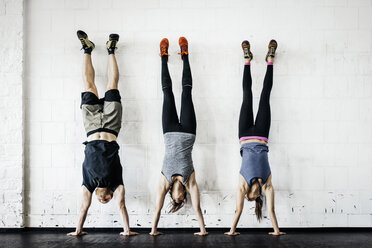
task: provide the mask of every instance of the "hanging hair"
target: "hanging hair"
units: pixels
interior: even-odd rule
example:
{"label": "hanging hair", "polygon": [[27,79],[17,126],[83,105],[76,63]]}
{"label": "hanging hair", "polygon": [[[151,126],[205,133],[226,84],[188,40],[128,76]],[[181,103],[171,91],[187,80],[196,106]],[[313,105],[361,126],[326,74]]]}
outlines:
{"label": "hanging hair", "polygon": [[260,222],[262,219],[262,211],[263,203],[262,196],[260,193],[260,196],[256,198],[255,213],[258,221]]}
{"label": "hanging hair", "polygon": [[184,191],[184,200],[183,200],[178,203],[177,203],[173,200],[172,195],[173,184],[170,185],[169,194],[170,192],[171,201],[169,205],[171,206],[169,210],[169,213],[173,213],[176,212],[184,206],[187,201],[187,196],[186,187],[181,183],[182,186]]}
{"label": "hanging hair", "polygon": [[262,211],[263,203],[262,188],[258,181],[256,180],[252,183],[258,183],[259,187],[259,195],[255,200],[256,204],[255,205],[255,211],[256,217],[259,222],[262,220]]}

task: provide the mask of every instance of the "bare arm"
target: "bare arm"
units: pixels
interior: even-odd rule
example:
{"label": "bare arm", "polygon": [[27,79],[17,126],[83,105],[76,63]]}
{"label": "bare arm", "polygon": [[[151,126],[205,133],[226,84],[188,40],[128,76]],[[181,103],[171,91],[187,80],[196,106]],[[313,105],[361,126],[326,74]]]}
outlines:
{"label": "bare arm", "polygon": [[114,194],[114,199],[115,199],[117,203],[119,208],[119,212],[121,216],[123,223],[123,227],[124,231],[119,234],[121,235],[129,236],[133,235],[137,235],[139,233],[135,232],[131,232],[130,229],[128,213],[126,208],[125,201],[125,189],[123,185],[119,185],[115,191]]}
{"label": "bare arm", "polygon": [[205,228],[205,225],[204,220],[200,206],[200,194],[197,183],[195,177],[195,172],[193,172],[190,177],[188,184],[188,190],[191,196],[192,204],[192,205],[197,214],[197,216],[200,228],[200,232],[194,234],[197,235],[201,235],[203,236],[208,234],[208,233]]}
{"label": "bare arm", "polygon": [[92,193],[84,186],[82,186],[82,201],[80,209],[78,224],[76,228],[75,232],[68,233],[67,235],[72,236],[78,236],[87,234],[87,232],[83,232],[83,226],[91,203]]}
{"label": "bare arm", "polygon": [[238,235],[241,233],[237,232],[236,233],[236,228],[243,210],[244,206],[244,200],[245,192],[243,188],[241,187],[239,187],[237,191],[236,200],[236,206],[235,215],[232,226],[229,232],[225,233],[227,235]]}
{"label": "bare arm", "polygon": [[275,212],[274,203],[274,189],[271,182],[271,175],[269,179],[266,183],[263,188],[263,191],[266,197],[267,209],[270,215],[270,217],[274,230],[274,232],[271,232],[268,234],[273,235],[281,235],[285,234],[284,232],[280,232]]}
{"label": "bare arm", "polygon": [[162,207],[163,207],[165,196],[170,187],[169,183],[168,183],[163,175],[161,175],[160,183],[159,183],[157,195],[156,200],[155,213],[152,228],[150,235],[152,235],[154,236],[162,234],[162,233],[157,231],[157,228],[161,212]]}

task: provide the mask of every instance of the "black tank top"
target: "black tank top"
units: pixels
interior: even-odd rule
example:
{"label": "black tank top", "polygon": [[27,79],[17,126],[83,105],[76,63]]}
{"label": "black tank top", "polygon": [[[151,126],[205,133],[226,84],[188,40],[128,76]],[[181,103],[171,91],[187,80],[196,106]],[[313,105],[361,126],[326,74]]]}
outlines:
{"label": "black tank top", "polygon": [[84,142],[85,146],[85,157],[82,168],[83,176],[83,184],[90,192],[94,191],[97,186],[101,188],[108,187],[114,192],[118,185],[123,185],[122,174],[122,169],[118,152],[119,150],[119,146],[116,141],[95,140],[88,142]]}

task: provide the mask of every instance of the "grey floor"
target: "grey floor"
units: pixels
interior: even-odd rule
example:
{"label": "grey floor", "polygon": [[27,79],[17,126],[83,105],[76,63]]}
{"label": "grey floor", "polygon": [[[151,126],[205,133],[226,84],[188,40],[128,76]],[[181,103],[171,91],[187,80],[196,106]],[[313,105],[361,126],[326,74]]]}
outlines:
{"label": "grey floor", "polygon": [[189,247],[249,247],[251,248],[260,247],[359,247],[372,248],[372,234],[371,230],[350,231],[346,230],[335,231],[323,230],[312,231],[304,230],[287,230],[288,234],[284,236],[276,237],[269,236],[266,230],[242,231],[240,236],[232,237],[223,235],[223,230],[209,230],[210,235],[203,237],[194,236],[192,230],[164,230],[165,235],[155,237],[149,236],[147,230],[139,230],[140,235],[131,237],[126,237],[120,236],[116,230],[110,231],[90,230],[88,235],[81,237],[72,237],[66,236],[66,230],[30,230],[14,232],[4,231],[0,232],[0,247],[26,247],[30,248],[55,247],[100,247],[104,248],[115,247],[134,247],[138,248],[147,247]]}

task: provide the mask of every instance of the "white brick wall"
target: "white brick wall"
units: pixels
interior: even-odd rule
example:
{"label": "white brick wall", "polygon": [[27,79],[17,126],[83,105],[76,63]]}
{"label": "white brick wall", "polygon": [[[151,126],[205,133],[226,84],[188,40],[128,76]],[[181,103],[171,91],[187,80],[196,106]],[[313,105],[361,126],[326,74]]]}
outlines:
{"label": "white brick wall", "polygon": [[[104,44],[110,31],[121,35],[117,56],[120,72],[120,86],[124,107],[124,124],[118,139],[123,164],[128,206],[132,226],[147,227],[151,225],[155,196],[154,187],[158,182],[164,149],[161,131],[161,104],[159,42],[164,36],[169,38],[171,56],[169,62],[178,108],[182,65],[178,55],[177,38],[184,34],[190,41],[190,58],[194,83],[194,99],[198,123],[198,133],[194,153],[196,175],[201,189],[202,207],[208,227],[226,227],[231,225],[235,204],[235,192],[240,161],[237,134],[243,66],[240,43],[244,39],[250,40],[255,58],[252,64],[254,103],[256,108],[265,70],[264,58],[268,41],[274,37],[279,43],[272,95],[272,125],[270,137],[270,159],[276,191],[276,208],[280,226],[341,227],[372,226],[372,152],[372,0],[316,1],[230,1],[202,0],[194,1],[144,0],[138,1],[104,0],[58,1],[36,0],[26,1],[25,84],[25,202],[22,202],[22,37],[22,1],[0,0],[1,49],[0,68],[1,95],[0,107],[6,125],[1,131],[0,204],[1,226],[22,226],[22,203],[26,206],[25,224],[32,227],[75,226],[79,201],[84,134],[79,106],[82,87],[81,71],[82,53],[74,32],[78,29],[86,30],[97,46],[93,54],[97,85],[101,95],[105,87],[107,57]],[[85,226],[116,227],[120,225],[114,203],[103,206],[94,200]],[[184,227],[197,226],[194,214],[189,204],[177,214],[163,214],[160,227]],[[267,219],[259,225],[255,220],[251,203],[247,203],[240,225],[247,227],[266,227],[271,225]]]}
{"label": "white brick wall", "polygon": [[24,223],[23,216],[23,114],[23,89],[22,85],[23,69],[23,1],[21,0],[2,0],[0,3],[0,40],[1,44],[0,49],[0,100],[0,110],[2,121],[2,126],[0,132],[0,213],[0,227],[22,227]]}

